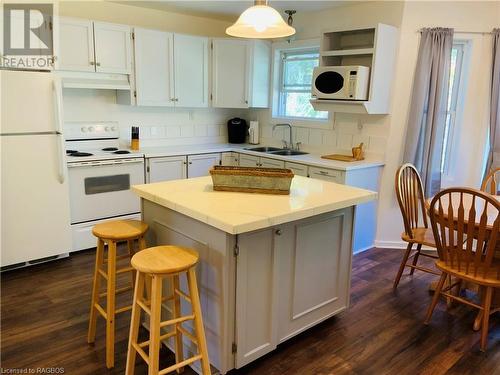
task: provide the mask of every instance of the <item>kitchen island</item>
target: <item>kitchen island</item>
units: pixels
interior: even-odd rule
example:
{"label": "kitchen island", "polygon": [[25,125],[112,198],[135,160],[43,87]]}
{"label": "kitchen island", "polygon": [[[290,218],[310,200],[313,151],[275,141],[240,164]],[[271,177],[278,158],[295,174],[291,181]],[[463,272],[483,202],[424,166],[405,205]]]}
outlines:
{"label": "kitchen island", "polygon": [[[234,368],[239,368],[276,348],[278,344],[348,308],[352,251],[352,238],[355,206],[376,199],[376,193],[369,191],[315,179],[294,176],[290,195],[284,196],[213,191],[211,177],[204,177],[134,186],[132,190],[141,197],[143,220],[150,225],[148,245],[172,244],[191,247],[200,252],[200,263],[197,268],[198,281],[209,354],[211,364],[223,374]],[[185,340],[186,355],[197,351],[189,340]],[[167,319],[171,313],[170,306],[165,306],[163,319]],[[184,314],[190,312],[190,305],[181,306]],[[185,280],[181,279],[181,288],[186,289]],[[165,342],[172,349],[172,342]]]}

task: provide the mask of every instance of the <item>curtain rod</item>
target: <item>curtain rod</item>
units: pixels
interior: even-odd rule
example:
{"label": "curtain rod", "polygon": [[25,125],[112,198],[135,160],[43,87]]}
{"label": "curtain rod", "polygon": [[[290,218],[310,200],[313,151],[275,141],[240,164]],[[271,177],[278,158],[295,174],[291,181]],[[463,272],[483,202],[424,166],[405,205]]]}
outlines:
{"label": "curtain rod", "polygon": [[[488,32],[484,31],[463,31],[457,30],[459,31],[454,30],[454,34],[477,34],[484,35],[493,34],[493,32],[491,31]],[[424,29],[421,29],[417,30],[417,33],[421,33],[423,30]]]}

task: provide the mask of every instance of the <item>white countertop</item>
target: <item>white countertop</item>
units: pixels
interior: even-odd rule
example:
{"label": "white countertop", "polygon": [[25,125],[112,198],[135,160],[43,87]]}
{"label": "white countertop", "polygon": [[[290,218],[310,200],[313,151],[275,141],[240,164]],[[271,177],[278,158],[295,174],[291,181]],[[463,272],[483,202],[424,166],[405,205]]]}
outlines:
{"label": "white countertop", "polygon": [[210,153],[227,152],[232,151],[257,156],[320,167],[346,171],[351,170],[384,166],[384,162],[380,160],[368,158],[362,161],[352,162],[346,162],[324,159],[322,159],[320,154],[313,153],[309,153],[305,155],[287,156],[275,155],[267,153],[244,150],[246,148],[258,147],[262,145],[236,144],[201,144],[199,145],[182,145],[158,147],[149,147],[141,148],[140,152],[144,153],[146,158],[155,157],[161,157],[187,155],[194,154]]}
{"label": "white countertop", "polygon": [[313,216],[367,202],[376,199],[377,193],[344,185],[298,176],[293,177],[290,195],[274,195],[230,192],[213,191],[211,176],[133,186],[132,190],[141,197],[217,228],[230,234],[238,234],[269,227]]}

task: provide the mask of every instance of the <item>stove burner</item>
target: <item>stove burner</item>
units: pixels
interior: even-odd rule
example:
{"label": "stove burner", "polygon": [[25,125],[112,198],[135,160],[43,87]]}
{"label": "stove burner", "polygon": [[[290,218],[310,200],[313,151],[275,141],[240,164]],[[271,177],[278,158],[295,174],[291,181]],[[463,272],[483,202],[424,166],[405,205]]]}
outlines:
{"label": "stove burner", "polygon": [[93,156],[93,154],[92,153],[84,152],[75,152],[70,154],[71,156],[80,157]]}
{"label": "stove burner", "polygon": [[118,148],[114,147],[105,147],[107,148],[103,148],[102,151],[118,151]]}
{"label": "stove burner", "polygon": [[73,150],[66,150],[66,154],[69,155],[71,155],[76,153],[79,151]]}
{"label": "stove burner", "polygon": [[115,154],[130,154],[130,151],[126,150],[118,150],[113,152]]}

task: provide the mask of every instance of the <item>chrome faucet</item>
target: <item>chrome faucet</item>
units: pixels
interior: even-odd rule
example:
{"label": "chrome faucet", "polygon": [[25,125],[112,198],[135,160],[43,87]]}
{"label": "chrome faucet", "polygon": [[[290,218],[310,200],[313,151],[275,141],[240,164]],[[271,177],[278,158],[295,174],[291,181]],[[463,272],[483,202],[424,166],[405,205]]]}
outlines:
{"label": "chrome faucet", "polygon": [[293,149],[293,143],[292,130],[292,126],[288,123],[283,123],[279,124],[275,124],[272,129],[274,131],[278,127],[288,127],[289,129],[289,141],[288,145],[287,142],[284,140],[282,140],[285,149],[289,149],[287,148]]}

